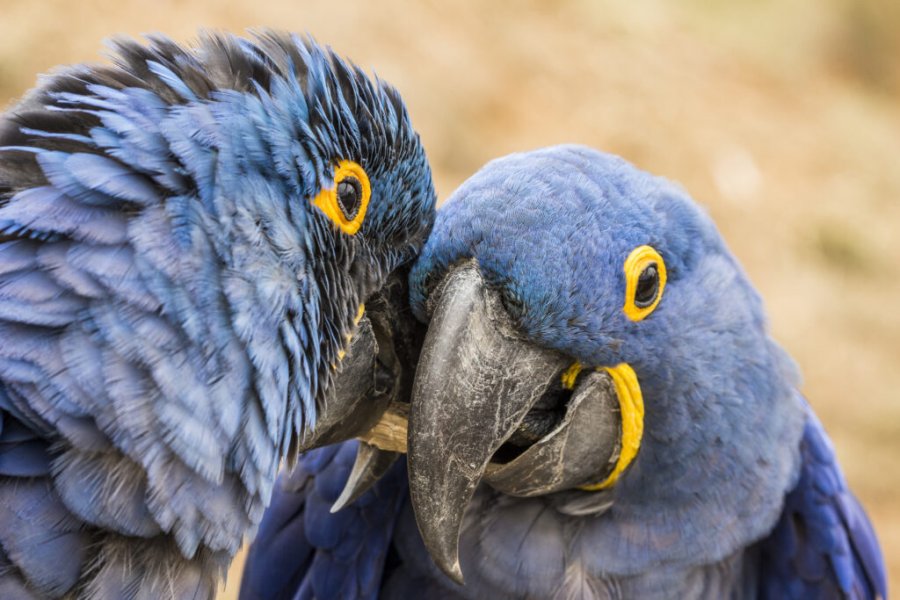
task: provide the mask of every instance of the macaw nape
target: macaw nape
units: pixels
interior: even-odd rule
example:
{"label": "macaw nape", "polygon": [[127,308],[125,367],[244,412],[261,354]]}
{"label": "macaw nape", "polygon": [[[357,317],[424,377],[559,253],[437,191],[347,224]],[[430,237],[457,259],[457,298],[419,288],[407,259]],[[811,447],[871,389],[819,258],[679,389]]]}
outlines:
{"label": "macaw nape", "polygon": [[435,197],[423,149],[398,92],[308,38],[265,31],[250,39],[208,33],[192,48],[155,36],[145,45],[124,39],[113,44],[112,65],[67,67],[47,77],[0,121],[0,598],[212,598],[225,567],[263,516],[280,463],[305,449],[367,431],[400,385],[404,373],[393,347],[404,327],[394,324],[395,290],[398,280],[405,290],[408,269],[433,224]]}
{"label": "macaw nape", "polygon": [[443,206],[410,278],[412,312],[426,327],[408,408],[408,456],[385,468],[378,449],[356,440],[303,455],[296,471],[284,475],[249,556],[242,589],[244,598],[376,598],[886,598],[885,568],[876,537],[864,512],[846,485],[825,432],[801,394],[795,365],[768,335],[762,302],[707,215],[675,185],[640,171],[623,160],[579,146],[560,146],[494,160],[461,186]]}

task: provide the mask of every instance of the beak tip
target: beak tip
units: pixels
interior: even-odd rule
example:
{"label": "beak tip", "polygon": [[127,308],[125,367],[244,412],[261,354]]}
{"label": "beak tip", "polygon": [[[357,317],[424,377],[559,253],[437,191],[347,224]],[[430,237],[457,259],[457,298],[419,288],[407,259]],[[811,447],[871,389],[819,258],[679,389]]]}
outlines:
{"label": "beak tip", "polygon": [[355,501],[372,488],[391,467],[396,461],[399,455],[397,452],[386,451],[360,440],[357,447],[357,453],[353,467],[341,493],[330,508],[331,515],[336,513]]}
{"label": "beak tip", "polygon": [[463,575],[460,564],[458,559],[455,559],[453,563],[449,565],[442,565],[442,569],[456,584],[463,585],[465,584]]}
{"label": "beak tip", "polygon": [[346,499],[344,496],[347,494],[342,494],[342,496],[337,499],[329,509],[330,514],[334,514],[338,512],[344,508],[346,504]]}

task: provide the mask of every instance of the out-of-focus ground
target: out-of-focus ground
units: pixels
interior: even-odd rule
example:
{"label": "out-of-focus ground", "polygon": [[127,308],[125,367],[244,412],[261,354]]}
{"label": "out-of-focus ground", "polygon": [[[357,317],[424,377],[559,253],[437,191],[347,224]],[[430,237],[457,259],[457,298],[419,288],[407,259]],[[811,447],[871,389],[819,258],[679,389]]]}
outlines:
{"label": "out-of-focus ground", "polygon": [[[805,392],[831,434],[850,483],[868,509],[883,544],[894,591],[900,590],[900,137],[900,4],[892,0],[635,1],[503,2],[301,1],[215,2],[211,0],[100,1],[0,0],[0,107],[35,84],[35,76],[57,64],[99,60],[102,39],[114,35],[161,31],[179,40],[192,39],[200,27],[243,31],[264,26],[307,32],[400,87],[431,158],[441,199],[490,157],[560,142],[580,142],[620,154],[643,168],[679,181],[709,210],[767,302],[773,332],[803,368]],[[238,575],[235,568],[223,598],[234,598]]]}

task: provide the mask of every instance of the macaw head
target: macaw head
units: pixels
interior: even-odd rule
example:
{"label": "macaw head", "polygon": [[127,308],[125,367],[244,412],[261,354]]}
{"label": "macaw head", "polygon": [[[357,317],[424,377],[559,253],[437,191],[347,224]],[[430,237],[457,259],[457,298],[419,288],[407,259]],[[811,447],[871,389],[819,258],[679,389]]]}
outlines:
{"label": "macaw head", "polygon": [[[251,231],[248,260],[231,266],[257,287],[249,302],[262,302],[278,324],[291,375],[284,444],[293,446],[288,454],[353,437],[372,426],[395,393],[404,372],[395,348],[408,347],[406,322],[395,318],[405,303],[409,264],[423,246],[434,220],[436,198],[426,154],[399,93],[386,82],[367,76],[360,68],[309,38],[265,31],[250,41],[223,35],[203,39],[194,55],[185,55],[161,41],[147,51],[129,45],[129,52],[150,54],[150,71],[160,77],[191,83],[201,75],[229,82],[209,94],[213,122],[218,124],[218,163],[213,186],[220,194],[252,198],[232,219],[242,231]],[[190,147],[200,135],[191,133],[207,105],[187,104],[184,123],[182,147]],[[271,339],[264,339],[260,348],[253,347],[259,322],[246,328],[251,357],[260,357],[261,370],[271,366]],[[262,399],[268,411],[278,412],[279,402]],[[286,271],[294,282],[281,281]]]}
{"label": "macaw head", "polygon": [[[46,181],[79,199],[99,190],[127,206],[137,261],[172,277],[159,284],[167,304],[160,310],[190,323],[229,321],[259,376],[254,378],[267,433],[279,448],[312,446],[355,435],[357,425],[347,419],[343,430],[334,424],[351,414],[362,429],[375,418],[398,374],[392,348],[396,332],[392,298],[405,295],[395,290],[406,285],[408,265],[423,245],[434,220],[435,194],[425,152],[398,91],[308,38],[265,30],[249,39],[218,33],[205,34],[194,47],[181,46],[162,36],[152,36],[146,45],[127,39],[114,42],[113,66],[74,66],[48,79],[0,121],[0,199],[12,199],[0,220],[3,241],[23,237],[54,240],[61,236],[104,240],[102,225],[84,235],[67,219],[51,219],[43,204],[15,200],[16,193]],[[189,303],[167,289],[184,288],[198,296]],[[193,304],[202,317],[183,314]],[[343,362],[352,342],[359,349]],[[266,465],[278,466],[273,453]],[[225,346],[220,339],[209,351]]]}
{"label": "macaw head", "polygon": [[297,137],[286,139],[277,158],[305,170],[302,181],[315,183],[303,192],[307,201],[298,203],[298,221],[309,225],[306,241],[312,259],[307,263],[315,289],[308,298],[315,307],[287,314],[286,320],[316,320],[300,326],[319,337],[319,371],[314,379],[325,394],[304,403],[303,434],[297,440],[300,451],[354,437],[369,429],[401,387],[400,380],[412,380],[412,366],[404,363],[404,349],[415,347],[410,319],[398,319],[398,312],[407,312],[408,265],[421,249],[434,221],[436,198],[426,154],[398,91],[384,81],[370,78],[359,68],[309,39],[263,34],[256,50],[278,75],[270,80],[268,95],[261,97],[266,119],[285,122],[275,132],[294,131]]}
{"label": "macaw head", "polygon": [[796,449],[786,448],[799,437],[801,420],[793,390],[796,380],[791,363],[769,338],[760,300],[705,213],[676,186],[640,171],[623,160],[582,147],[561,146],[494,160],[459,188],[440,211],[432,233],[411,273],[411,300],[416,317],[428,324],[411,399],[408,458],[411,498],[421,533],[438,566],[461,581],[457,547],[463,513],[481,481],[508,495],[548,498],[558,511],[574,518],[593,514],[596,526],[609,526],[612,552],[606,564],[655,559],[691,548],[696,556],[721,554],[748,537],[761,535],[775,520],[783,492],[796,469]]}
{"label": "macaw head", "polygon": [[[187,105],[169,133],[177,150],[204,144],[207,132],[195,124],[211,122],[215,164],[211,195],[250,199],[225,218],[250,242],[248,251],[236,246],[234,270],[242,273],[252,292],[233,301],[237,305],[261,303],[277,328],[288,365],[273,358],[272,339],[258,335],[260,323],[247,318],[247,327],[239,327],[251,354],[264,374],[275,363],[288,370],[287,394],[287,407],[277,394],[260,393],[267,413],[286,415],[279,439],[290,460],[300,451],[353,437],[371,427],[392,398],[404,376],[411,378],[411,369],[404,370],[395,348],[409,346],[403,321],[396,318],[403,305],[394,300],[404,296],[409,263],[419,252],[434,222],[436,197],[425,152],[398,91],[310,39],[291,34],[263,32],[250,41],[225,35],[204,38],[192,55],[161,39],[148,49],[128,44],[123,53],[164,81],[175,81]],[[211,78],[208,105],[190,85]],[[202,163],[195,154],[185,150],[187,164]]]}

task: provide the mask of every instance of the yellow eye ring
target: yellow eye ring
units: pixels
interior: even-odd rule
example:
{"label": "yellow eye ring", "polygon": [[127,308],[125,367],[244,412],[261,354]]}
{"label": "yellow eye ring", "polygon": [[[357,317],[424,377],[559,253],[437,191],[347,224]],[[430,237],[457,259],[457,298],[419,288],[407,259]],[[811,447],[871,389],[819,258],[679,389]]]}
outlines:
{"label": "yellow eye ring", "polygon": [[625,301],[623,309],[629,319],[636,322],[642,320],[654,311],[660,301],[666,284],[667,276],[665,264],[660,254],[650,246],[643,245],[634,249],[625,260],[624,269],[626,280]]}
{"label": "yellow eye ring", "polygon": [[[365,216],[371,194],[371,184],[365,171],[358,163],[348,160],[342,160],[336,165],[332,186],[324,188],[318,193],[313,202],[321,210],[346,234],[353,235],[357,233],[361,226]],[[353,201],[353,209],[346,211],[349,207],[342,203],[339,193],[350,194],[349,198]],[[341,187],[342,183],[349,184]]]}

